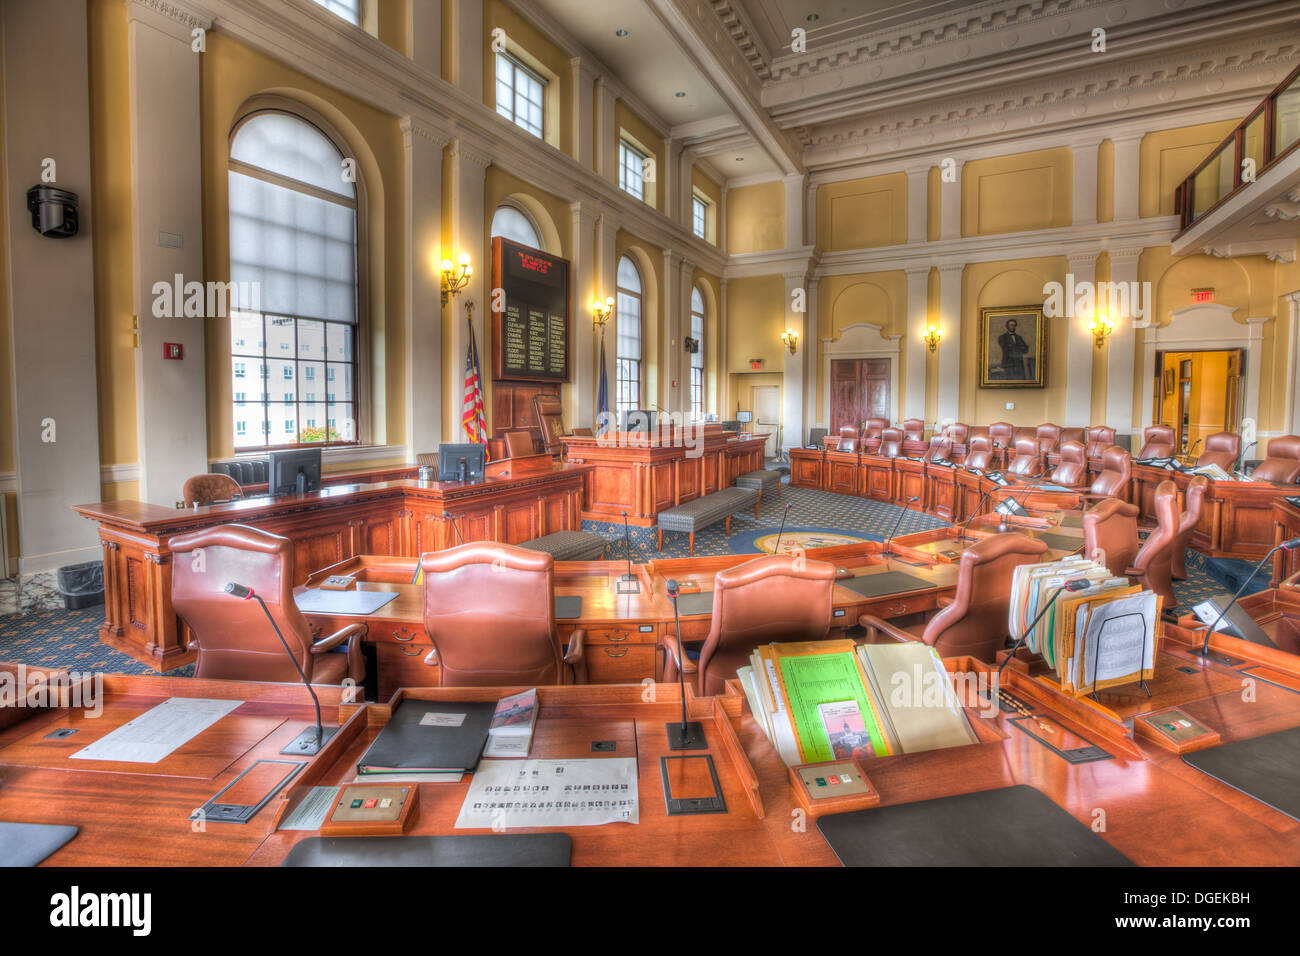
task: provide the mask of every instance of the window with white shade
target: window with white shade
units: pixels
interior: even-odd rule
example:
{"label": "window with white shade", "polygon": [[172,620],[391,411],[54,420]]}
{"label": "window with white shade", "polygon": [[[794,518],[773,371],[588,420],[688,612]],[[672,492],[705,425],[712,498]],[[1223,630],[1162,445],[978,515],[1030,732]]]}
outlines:
{"label": "window with white shade", "polygon": [[619,145],[619,187],[640,201],[645,199],[645,187],[644,176],[646,155],[625,139],[621,139]]}
{"label": "window with white shade", "polygon": [[353,24],[360,26],[362,22],[362,0],[314,0],[320,5]]}
{"label": "window with white shade", "polygon": [[499,114],[534,136],[543,138],[545,89],[547,81],[509,54],[502,52],[496,54],[496,109]]}
{"label": "window with white shade", "polygon": [[616,322],[617,328],[616,411],[621,422],[623,413],[641,408],[642,334],[643,308],[642,281],[638,270],[630,258],[624,255],[618,263],[616,281]]}
{"label": "window with white shade", "polygon": [[494,213],[490,229],[490,239],[499,236],[532,248],[544,251],[536,228],[531,220],[520,210],[510,205],[501,205]]}
{"label": "window with white shade", "polygon": [[[239,125],[232,140],[229,160],[230,280],[239,289],[253,292],[230,311],[233,376],[241,386],[234,407],[234,443],[236,450],[304,444],[353,443],[359,441],[359,397],[357,385],[358,276],[356,168],[322,130],[300,117],[277,109],[255,112]],[[282,387],[272,394],[268,384],[272,379]],[[333,428],[315,424],[333,419]]]}
{"label": "window with white shade", "polygon": [[690,411],[692,419],[698,421],[704,418],[705,383],[704,378],[704,342],[705,318],[703,297],[698,287],[693,287],[691,297],[691,331],[690,336],[697,344],[696,351],[690,355],[690,380],[689,393]]}
{"label": "window with white shade", "polygon": [[692,196],[692,229],[695,236],[707,240],[708,210],[709,204],[699,196]]}

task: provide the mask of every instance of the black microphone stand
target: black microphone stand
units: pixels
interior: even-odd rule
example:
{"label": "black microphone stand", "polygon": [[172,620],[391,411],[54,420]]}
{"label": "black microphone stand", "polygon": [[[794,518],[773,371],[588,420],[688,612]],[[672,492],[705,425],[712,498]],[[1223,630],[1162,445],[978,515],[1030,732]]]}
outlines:
{"label": "black microphone stand", "polygon": [[687,721],[687,714],[684,677],[686,660],[681,637],[681,628],[678,607],[679,584],[673,579],[666,582],[666,591],[673,604],[676,627],[676,637],[678,656],[679,686],[681,701],[681,723],[671,722],[666,724],[669,749],[673,751],[708,749],[701,723],[697,721]]}
{"label": "black microphone stand", "polygon": [[[1026,486],[1021,492],[1025,500],[1031,491],[1036,490],[1037,486],[1028,483],[1041,476],[1041,470],[1025,478]],[[1006,533],[1011,530],[1010,524],[1006,521],[1007,513],[1000,510],[1000,506],[995,506],[995,510],[999,511],[1003,516],[1003,520],[998,524],[998,533]],[[1023,501],[1017,500],[1014,494],[1008,499],[1015,503],[1016,510],[1023,510]]]}
{"label": "black microphone stand", "polygon": [[971,539],[967,532],[970,524],[975,518],[979,516],[982,508],[985,502],[989,497],[999,486],[995,485],[983,494],[972,514],[966,520],[963,524],[961,533],[957,540],[964,541]]}
{"label": "black microphone stand", "polygon": [[306,729],[280,752],[283,755],[316,755],[327,741],[338,731],[337,727],[323,727],[319,700],[298,661],[291,651],[280,630],[264,601],[253,589],[230,581],[225,587],[226,592],[245,600],[254,599],[259,604],[312,699],[315,707],[316,720],[315,727]]}
{"label": "black microphone stand", "polygon": [[886,540],[886,547],[882,555],[888,557],[891,553],[892,539],[897,533],[903,519],[908,512],[910,504],[916,502],[919,496],[912,496],[905,501],[897,521],[891,534]]}
{"label": "black microphone stand", "polygon": [[1239,598],[1256,575],[1278,550],[1284,550],[1291,551],[1300,549],[1300,538],[1292,538],[1273,547],[1256,566],[1215,620],[1207,629],[1205,639],[1201,648],[1197,653],[1202,657],[1208,657],[1210,637],[1229,610],[1235,605]]}
{"label": "black microphone stand", "polygon": [[782,519],[773,553],[776,554],[780,554],[779,547],[784,527],[790,506],[790,503],[787,503],[783,511]]}
{"label": "black microphone stand", "polygon": [[623,509],[622,513],[625,529],[625,554],[627,565],[627,571],[616,583],[616,593],[623,594],[634,594],[640,591],[638,579],[632,572],[632,567],[630,545],[630,534],[628,528],[627,511]]}
{"label": "black microphone stand", "polygon": [[465,543],[458,528],[454,517],[450,515],[448,511],[444,509],[442,516],[445,520],[449,520],[455,534],[460,545]]}

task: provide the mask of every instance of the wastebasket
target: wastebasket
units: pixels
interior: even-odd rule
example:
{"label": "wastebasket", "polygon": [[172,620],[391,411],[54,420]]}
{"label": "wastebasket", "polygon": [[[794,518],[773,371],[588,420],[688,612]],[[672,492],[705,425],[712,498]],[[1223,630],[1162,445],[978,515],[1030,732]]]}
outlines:
{"label": "wastebasket", "polygon": [[57,586],[67,610],[77,610],[104,603],[103,561],[95,561],[62,567],[57,570]]}

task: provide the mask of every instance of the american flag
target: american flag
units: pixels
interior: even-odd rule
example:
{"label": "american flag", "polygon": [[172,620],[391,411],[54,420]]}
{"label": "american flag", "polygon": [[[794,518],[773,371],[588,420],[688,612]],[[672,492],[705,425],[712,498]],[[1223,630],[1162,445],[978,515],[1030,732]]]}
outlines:
{"label": "american flag", "polygon": [[462,424],[467,440],[474,443],[485,444],[487,439],[485,413],[480,377],[478,356],[472,320],[467,316],[469,334],[466,363]]}

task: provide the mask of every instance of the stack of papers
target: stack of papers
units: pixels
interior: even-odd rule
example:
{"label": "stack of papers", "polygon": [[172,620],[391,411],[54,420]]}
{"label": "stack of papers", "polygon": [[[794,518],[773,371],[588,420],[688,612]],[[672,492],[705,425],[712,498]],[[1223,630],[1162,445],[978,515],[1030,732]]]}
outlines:
{"label": "stack of papers", "polygon": [[483,753],[484,757],[502,758],[527,757],[537,718],[537,690],[533,689],[522,693],[504,698],[498,703],[489,728],[489,739]]}

